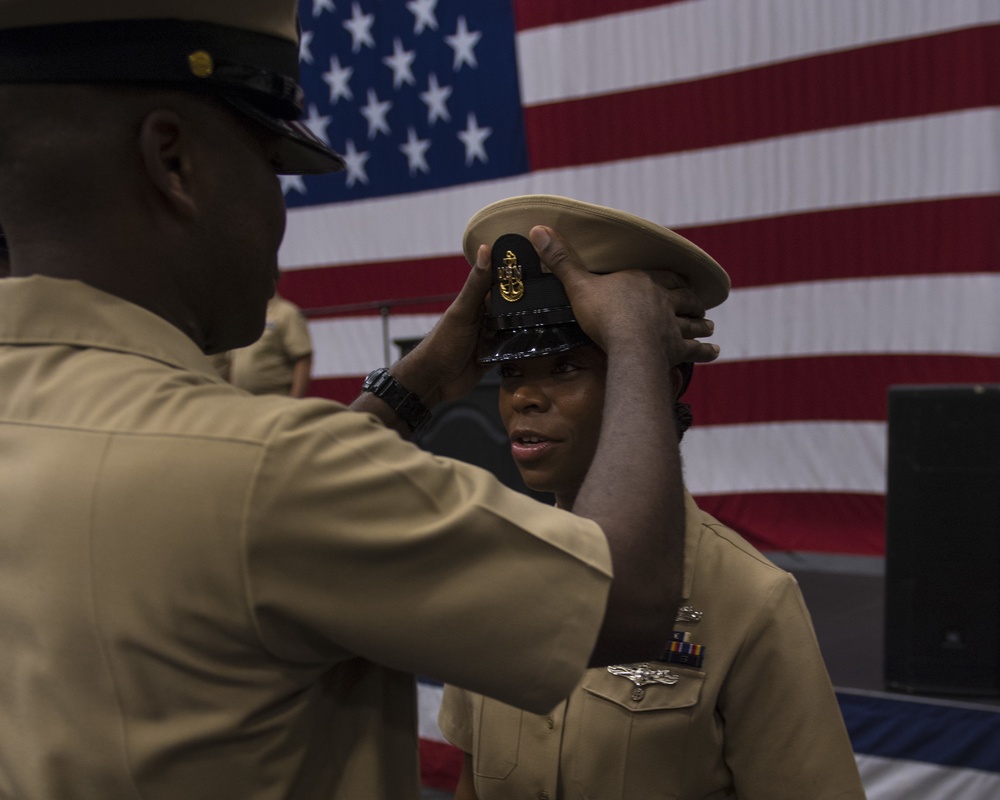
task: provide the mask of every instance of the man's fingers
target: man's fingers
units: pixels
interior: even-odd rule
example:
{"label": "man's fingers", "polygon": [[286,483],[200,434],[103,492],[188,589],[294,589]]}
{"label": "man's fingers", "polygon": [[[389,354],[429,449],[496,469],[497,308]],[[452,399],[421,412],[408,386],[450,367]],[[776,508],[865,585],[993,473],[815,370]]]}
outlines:
{"label": "man's fingers", "polygon": [[679,330],[683,338],[688,339],[707,337],[713,335],[715,328],[714,321],[703,318],[694,318],[683,316],[677,316]]}
{"label": "man's fingers", "polygon": [[685,356],[680,360],[695,363],[707,363],[716,360],[721,352],[717,344],[699,342],[695,340],[685,340],[687,351]]}
{"label": "man's fingers", "polygon": [[582,269],[579,260],[571,247],[561,239],[556,232],[545,226],[536,226],[529,231],[528,238],[539,253],[542,262],[565,284],[568,280],[572,280],[572,269]]}
{"label": "man's fingers", "polygon": [[[627,326],[633,325],[636,315],[646,315],[651,320],[663,320],[663,314],[676,316],[681,341],[676,343],[678,362],[707,363],[719,358],[718,345],[697,341],[714,333],[714,322],[705,318],[704,303],[690,287],[684,277],[668,270],[629,270],[607,275],[592,275],[588,273],[571,246],[562,239],[557,232],[545,226],[536,226],[529,231],[529,238],[543,262],[563,283],[573,302],[577,317],[587,332],[601,345],[602,326],[609,318],[628,319]],[[601,282],[600,291],[595,287]]]}
{"label": "man's fingers", "polygon": [[683,279],[673,273],[655,273],[658,278],[654,280],[661,281],[665,279],[659,276],[673,276],[673,280],[681,281],[682,286],[669,288],[669,292],[674,310],[678,317],[695,319],[704,317],[705,309],[702,301],[694,291],[689,287]]}
{"label": "man's fingers", "polygon": [[483,301],[489,291],[491,282],[490,265],[490,250],[485,244],[478,247],[476,263],[472,267],[466,281],[452,305],[452,310],[464,320],[470,322],[478,320],[483,308]]}

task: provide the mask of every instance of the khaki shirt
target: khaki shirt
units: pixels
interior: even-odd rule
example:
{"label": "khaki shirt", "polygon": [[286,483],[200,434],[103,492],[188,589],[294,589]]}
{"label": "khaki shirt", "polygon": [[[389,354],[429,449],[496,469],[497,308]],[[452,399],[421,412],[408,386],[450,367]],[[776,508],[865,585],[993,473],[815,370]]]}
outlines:
{"label": "khaki shirt", "polygon": [[450,686],[445,689],[439,722],[446,739],[473,756],[476,789],[480,800],[523,798],[626,800],[672,799],[677,800],[862,800],[865,796],[841,714],[801,594],[793,577],[770,563],[741,537],[699,509],[688,496],[684,603],[702,616],[676,622],[675,628],[704,649],[701,667],[655,662],[648,665],[678,678],[672,685],[654,683],[642,686],[604,669],[590,669],[567,701],[541,717]]}
{"label": "khaki shirt", "polygon": [[276,295],[268,302],[265,327],[260,339],[248,346],[231,352],[228,378],[235,385],[254,394],[265,394],[272,393],[288,395],[291,389],[294,365],[299,360],[312,354],[313,348],[307,322],[299,308],[284,298]]}
{"label": "khaki shirt", "polygon": [[166,321],[140,308],[74,281],[34,277],[0,282],[0,798],[278,799],[398,800],[417,797],[414,673],[436,677],[542,711],[567,694],[582,673],[601,622],[609,579],[608,547],[598,527],[509,491],[481,469],[429,455],[367,416],[326,401],[251,396],[223,382],[194,343]]}

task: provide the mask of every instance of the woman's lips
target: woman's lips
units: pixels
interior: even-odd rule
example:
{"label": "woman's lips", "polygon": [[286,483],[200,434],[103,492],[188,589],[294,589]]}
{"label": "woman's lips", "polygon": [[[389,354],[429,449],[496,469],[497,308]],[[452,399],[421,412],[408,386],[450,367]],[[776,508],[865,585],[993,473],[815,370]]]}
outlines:
{"label": "woman's lips", "polygon": [[536,434],[524,433],[526,434],[517,434],[511,437],[511,454],[514,459],[521,462],[527,462],[537,460],[543,457],[556,445],[555,441],[544,436]]}

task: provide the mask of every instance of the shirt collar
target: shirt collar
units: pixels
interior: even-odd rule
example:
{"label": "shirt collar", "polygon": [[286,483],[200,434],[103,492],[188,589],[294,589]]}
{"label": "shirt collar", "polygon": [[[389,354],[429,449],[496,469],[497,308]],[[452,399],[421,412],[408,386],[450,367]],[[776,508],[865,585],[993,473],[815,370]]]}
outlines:
{"label": "shirt collar", "polygon": [[692,596],[696,559],[703,529],[703,519],[704,513],[697,505],[690,493],[685,488],[685,546],[682,596],[685,601]]}
{"label": "shirt collar", "polygon": [[109,350],[142,356],[174,367],[215,375],[211,362],[188,336],[168,321],[139,306],[78,281],[38,276],[0,279],[0,344],[35,345],[61,345]]}

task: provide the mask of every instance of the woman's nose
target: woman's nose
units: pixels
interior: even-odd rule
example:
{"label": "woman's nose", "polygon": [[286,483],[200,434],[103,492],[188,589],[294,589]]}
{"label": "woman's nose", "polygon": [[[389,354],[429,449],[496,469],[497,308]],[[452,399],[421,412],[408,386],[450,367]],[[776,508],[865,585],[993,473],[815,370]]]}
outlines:
{"label": "woman's nose", "polygon": [[521,412],[529,410],[545,410],[548,406],[548,399],[546,394],[542,388],[535,383],[527,382],[521,382],[514,388],[511,398],[512,405],[515,410]]}

